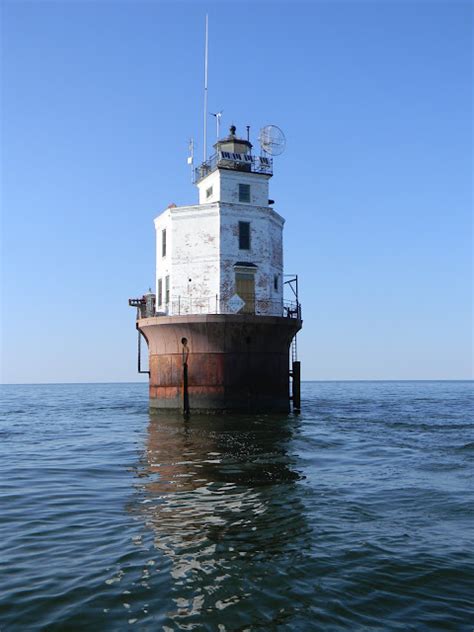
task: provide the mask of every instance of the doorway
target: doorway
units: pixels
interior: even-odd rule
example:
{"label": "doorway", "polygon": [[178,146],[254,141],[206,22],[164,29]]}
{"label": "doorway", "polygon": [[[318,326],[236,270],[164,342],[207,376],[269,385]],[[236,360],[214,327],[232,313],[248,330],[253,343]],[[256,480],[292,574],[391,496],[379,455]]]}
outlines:
{"label": "doorway", "polygon": [[236,292],[245,303],[243,307],[240,311],[240,313],[248,313],[255,314],[255,273],[237,272],[235,274]]}

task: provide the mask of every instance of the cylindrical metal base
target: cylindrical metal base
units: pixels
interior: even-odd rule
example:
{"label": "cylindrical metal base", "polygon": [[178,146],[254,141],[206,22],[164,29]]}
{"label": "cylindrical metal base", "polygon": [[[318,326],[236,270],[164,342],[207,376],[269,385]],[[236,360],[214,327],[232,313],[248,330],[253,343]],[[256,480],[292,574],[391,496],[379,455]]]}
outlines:
{"label": "cylindrical metal base", "polygon": [[[146,338],[149,348],[150,390],[150,406],[154,409],[181,410],[187,394],[190,413],[202,412],[207,413],[226,411],[249,412],[287,412],[289,408],[289,346],[294,335],[301,327],[301,321],[293,318],[246,315],[194,315],[147,318],[138,320],[137,326]],[[184,377],[184,363],[187,367],[186,388]]]}

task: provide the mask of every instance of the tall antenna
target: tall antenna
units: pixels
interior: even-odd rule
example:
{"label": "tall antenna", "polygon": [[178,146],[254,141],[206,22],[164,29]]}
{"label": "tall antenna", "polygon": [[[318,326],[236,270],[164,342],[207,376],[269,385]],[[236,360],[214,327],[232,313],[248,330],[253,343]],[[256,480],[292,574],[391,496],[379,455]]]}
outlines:
{"label": "tall antenna", "polygon": [[208,92],[208,16],[206,13],[205,28],[205,64],[204,87],[204,129],[203,133],[204,137],[203,142],[203,162],[206,162],[207,158],[207,120],[208,114],[207,110]]}

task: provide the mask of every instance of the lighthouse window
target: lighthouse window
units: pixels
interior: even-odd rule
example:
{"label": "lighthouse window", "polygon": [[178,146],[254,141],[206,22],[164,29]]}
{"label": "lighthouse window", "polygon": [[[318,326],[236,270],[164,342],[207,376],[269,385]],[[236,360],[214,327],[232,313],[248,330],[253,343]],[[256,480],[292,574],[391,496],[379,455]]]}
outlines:
{"label": "lighthouse window", "polygon": [[168,304],[170,299],[170,289],[169,276],[166,276],[165,279],[165,304]]}
{"label": "lighthouse window", "polygon": [[274,275],[274,290],[277,291],[278,289],[278,275]]}
{"label": "lighthouse window", "polygon": [[239,224],[239,249],[244,250],[250,250],[250,222],[246,222],[240,221]]}
{"label": "lighthouse window", "polygon": [[162,257],[165,257],[166,255],[166,245],[167,247],[166,238],[166,229],[165,229],[163,230],[162,231]]}
{"label": "lighthouse window", "polygon": [[212,186],[207,189],[206,190],[206,198],[210,198],[212,196],[213,192],[213,188]]}
{"label": "lighthouse window", "polygon": [[158,279],[157,298],[157,302],[158,306],[161,306],[162,304],[162,278]]}
{"label": "lighthouse window", "polygon": [[239,202],[248,203],[250,203],[250,185],[248,184],[239,184]]}

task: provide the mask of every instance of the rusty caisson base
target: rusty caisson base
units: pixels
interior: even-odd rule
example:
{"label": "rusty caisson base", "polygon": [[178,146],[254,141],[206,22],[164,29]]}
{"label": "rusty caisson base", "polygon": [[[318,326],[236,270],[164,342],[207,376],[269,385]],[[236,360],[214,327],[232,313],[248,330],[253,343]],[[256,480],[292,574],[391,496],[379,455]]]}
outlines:
{"label": "rusty caisson base", "polygon": [[145,318],[137,320],[137,327],[148,341],[150,378],[150,407],[155,410],[182,410],[188,397],[190,413],[237,412],[288,412],[290,399],[289,390],[289,347],[294,336],[301,327],[301,320],[283,317],[244,315],[207,315],[165,316]]}

